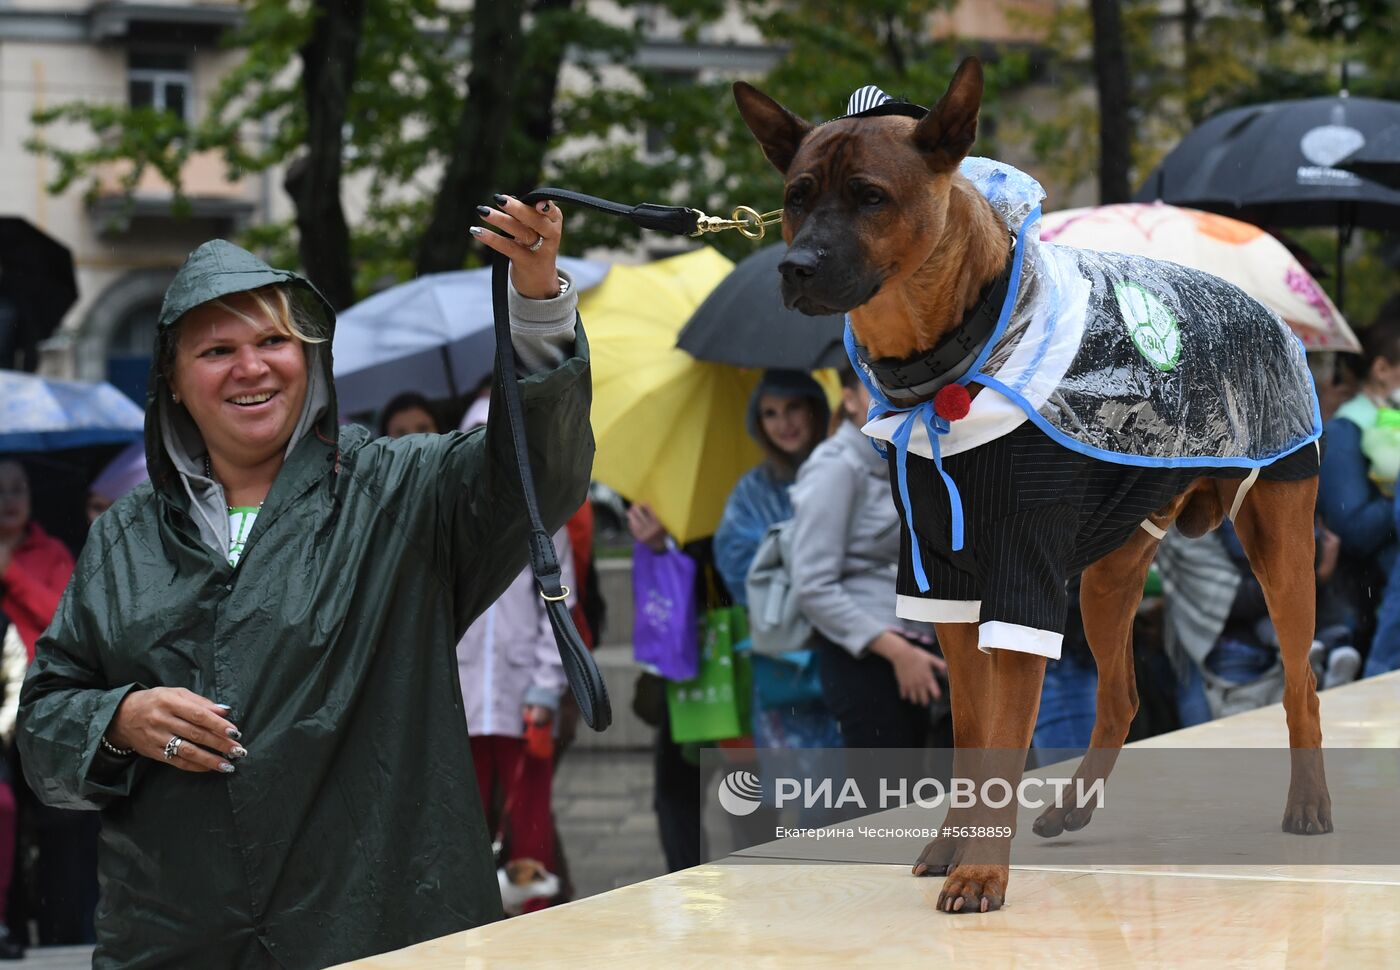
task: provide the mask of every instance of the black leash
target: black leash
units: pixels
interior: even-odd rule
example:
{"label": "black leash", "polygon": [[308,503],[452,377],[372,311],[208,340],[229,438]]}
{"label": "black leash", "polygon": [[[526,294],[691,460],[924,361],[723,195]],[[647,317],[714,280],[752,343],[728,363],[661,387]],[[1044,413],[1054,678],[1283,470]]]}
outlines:
{"label": "black leash", "polygon": [[[593,657],[581,639],[565,601],[569,591],[561,583],[561,570],[553,541],[540,516],[528,453],[509,322],[507,290],[509,260],[498,253],[493,262],[492,290],[496,353],[496,374],[506,406],[508,422],[530,524],[530,560],[539,593],[544,600],[566,675],[585,723],[598,732],[606,729],[613,718],[605,682]],[[627,219],[642,228],[679,235],[695,235],[734,227],[749,238],[762,238],[765,227],[780,218],[780,213],[758,213],[749,207],[739,207],[728,221],[685,207],[644,203],[632,207],[568,190],[543,187],[526,194],[521,200],[529,205],[548,199]]]}

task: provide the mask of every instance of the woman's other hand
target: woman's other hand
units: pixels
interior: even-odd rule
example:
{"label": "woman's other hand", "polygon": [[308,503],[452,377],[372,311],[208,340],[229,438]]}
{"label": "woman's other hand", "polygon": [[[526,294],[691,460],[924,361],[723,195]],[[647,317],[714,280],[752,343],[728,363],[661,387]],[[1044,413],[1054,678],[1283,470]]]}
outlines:
{"label": "woman's other hand", "polygon": [[500,232],[495,234],[479,226],[473,226],[470,231],[475,239],[511,259],[510,278],[518,293],[529,299],[549,299],[558,295],[560,291],[556,260],[562,235],[562,214],[555,203],[545,200],[532,207],[510,196],[496,195],[494,200],[499,208],[478,205],[477,210],[482,219]]}
{"label": "woman's other hand", "polygon": [[635,503],[627,510],[627,520],[630,531],[635,540],[658,554],[666,550],[666,531],[647,503]]}
{"label": "woman's other hand", "polygon": [[[235,725],[226,718],[228,708],[181,688],[151,688],[131,692],[120,704],[105,736],[109,744],[191,772],[219,771],[229,773],[234,771],[233,761],[246,756],[247,752],[239,743],[240,733]],[[174,757],[166,758],[167,745],[176,737],[183,739]]]}
{"label": "woman's other hand", "polygon": [[890,662],[894,669],[901,699],[924,707],[942,698],[942,690],[934,671],[946,674],[946,662],[940,657],[917,646],[893,631],[885,631],[870,644],[869,650]]}

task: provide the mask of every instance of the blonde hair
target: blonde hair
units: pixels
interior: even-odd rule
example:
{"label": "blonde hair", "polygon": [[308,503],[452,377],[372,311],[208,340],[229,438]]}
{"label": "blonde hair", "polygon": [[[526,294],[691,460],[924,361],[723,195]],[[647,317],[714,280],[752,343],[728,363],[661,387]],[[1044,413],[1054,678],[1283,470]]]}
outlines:
{"label": "blonde hair", "polygon": [[[301,292],[279,282],[239,293],[246,293],[253,299],[264,319],[271,322],[274,332],[307,344],[325,343],[329,335],[319,334],[318,316],[307,306],[312,300],[303,298]],[[173,382],[180,335],[187,313],[161,337],[160,367],[167,383]],[[262,326],[261,322],[227,302],[227,298],[215,298],[199,306],[212,305],[255,328]]]}
{"label": "blonde hair", "polygon": [[[285,284],[273,284],[246,292],[256,303],[264,319],[271,321],[275,332],[311,344],[326,342],[327,337],[314,335],[314,321],[300,302],[293,301]],[[208,302],[254,327],[259,326],[259,322],[246,313],[234,307],[223,298],[217,298]]]}

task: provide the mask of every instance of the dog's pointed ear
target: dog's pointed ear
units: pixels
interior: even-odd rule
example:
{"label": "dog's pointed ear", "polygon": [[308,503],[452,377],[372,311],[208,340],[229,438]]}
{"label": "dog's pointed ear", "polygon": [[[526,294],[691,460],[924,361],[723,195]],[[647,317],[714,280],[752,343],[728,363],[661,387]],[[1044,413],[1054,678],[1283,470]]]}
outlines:
{"label": "dog's pointed ear", "polygon": [[733,84],[733,94],[741,116],[759,143],[766,157],[781,173],[785,174],[803,139],[814,126],[789,111],[776,101],[746,82],[738,81]]}
{"label": "dog's pointed ear", "polygon": [[915,145],[924,156],[931,169],[940,170],[955,168],[968,153],[976,139],[977,122],[983,94],[983,70],[977,57],[967,57],[959,66],[944,95],[928,114],[915,128],[913,136]]}

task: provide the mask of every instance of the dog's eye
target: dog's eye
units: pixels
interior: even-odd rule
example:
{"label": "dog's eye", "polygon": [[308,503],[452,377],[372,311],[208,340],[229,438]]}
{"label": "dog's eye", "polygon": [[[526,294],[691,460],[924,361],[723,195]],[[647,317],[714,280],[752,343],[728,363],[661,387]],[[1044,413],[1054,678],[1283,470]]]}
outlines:
{"label": "dog's eye", "polygon": [[859,195],[861,205],[869,207],[879,206],[885,202],[885,195],[879,190],[874,188],[865,188]]}
{"label": "dog's eye", "polygon": [[806,204],[808,194],[805,187],[796,187],[789,191],[786,203],[788,207],[796,209],[801,208]]}

